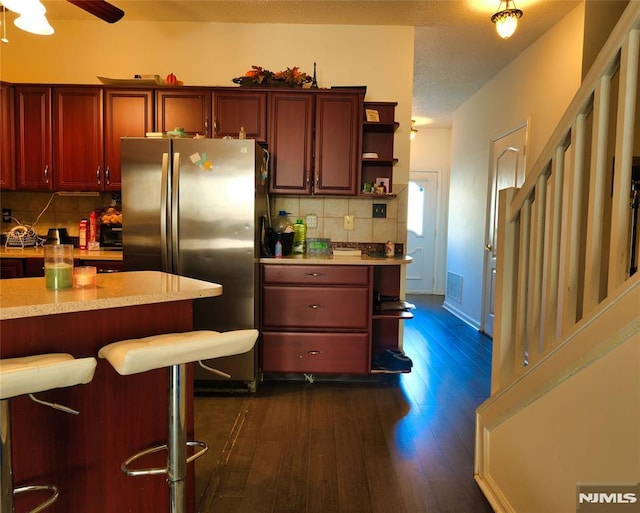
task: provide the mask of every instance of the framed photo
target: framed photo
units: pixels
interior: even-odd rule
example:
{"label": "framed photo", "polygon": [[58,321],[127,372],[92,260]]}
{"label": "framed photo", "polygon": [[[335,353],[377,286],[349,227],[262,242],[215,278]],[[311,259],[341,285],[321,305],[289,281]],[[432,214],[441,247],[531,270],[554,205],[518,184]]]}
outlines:
{"label": "framed photo", "polygon": [[365,109],[366,119],[367,122],[379,122],[380,120],[378,111],[373,109]]}
{"label": "framed photo", "polygon": [[376,178],[376,185],[379,187],[383,187],[385,193],[389,193],[390,191],[390,179],[388,178]]}

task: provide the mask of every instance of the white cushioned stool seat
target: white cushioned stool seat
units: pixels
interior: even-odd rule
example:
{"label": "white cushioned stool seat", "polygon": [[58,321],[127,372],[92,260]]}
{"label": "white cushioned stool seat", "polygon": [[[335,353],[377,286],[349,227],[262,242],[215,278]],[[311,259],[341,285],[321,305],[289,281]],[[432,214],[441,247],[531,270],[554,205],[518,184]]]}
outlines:
{"label": "white cushioned stool seat", "polygon": [[181,333],[175,333],[152,336],[115,342],[101,348],[98,353],[99,357],[107,359],[120,375],[128,375],[180,364],[240,354],[249,351],[254,345],[258,335],[258,331],[254,329],[248,329],[225,332],[220,332],[204,330]]}
{"label": "white cushioned stool seat", "polygon": [[72,355],[64,353],[54,353],[5,359],[0,360],[0,399],[6,399],[25,394],[31,394],[47,390],[89,383],[93,378],[96,366],[96,359],[91,357],[75,359]]}

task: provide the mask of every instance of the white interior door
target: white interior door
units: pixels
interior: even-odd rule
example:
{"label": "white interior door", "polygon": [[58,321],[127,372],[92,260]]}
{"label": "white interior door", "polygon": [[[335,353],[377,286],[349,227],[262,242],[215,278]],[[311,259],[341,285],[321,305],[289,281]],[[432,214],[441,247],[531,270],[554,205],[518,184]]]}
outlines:
{"label": "white interior door", "polygon": [[411,173],[412,177],[408,184],[409,190],[408,196],[407,255],[413,258],[413,262],[407,266],[406,277],[406,293],[430,294],[435,293],[437,210],[439,173],[435,171]]}
{"label": "white interior door", "polygon": [[498,210],[498,192],[503,189],[513,187],[520,187],[524,181],[525,175],[525,160],[527,133],[527,124],[524,124],[493,140],[491,151],[492,159],[488,195],[488,219],[485,240],[485,261],[483,311],[483,321],[481,331],[492,337],[495,313],[495,298]]}

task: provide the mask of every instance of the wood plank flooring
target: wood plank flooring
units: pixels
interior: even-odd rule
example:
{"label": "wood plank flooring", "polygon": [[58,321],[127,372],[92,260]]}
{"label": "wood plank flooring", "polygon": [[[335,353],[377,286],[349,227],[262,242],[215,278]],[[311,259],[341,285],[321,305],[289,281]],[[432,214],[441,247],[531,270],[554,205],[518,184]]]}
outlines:
{"label": "wood plank flooring", "polygon": [[417,306],[414,319],[405,323],[405,352],[414,362],[413,372],[375,383],[324,381],[321,376],[316,382],[268,382],[260,385],[255,395],[196,397],[196,439],[204,439],[210,446],[210,451],[196,462],[196,488],[199,513],[487,513],[493,511],[473,480],[474,409],[489,396],[490,386],[491,341],[443,309],[441,296],[415,296],[406,297]]}

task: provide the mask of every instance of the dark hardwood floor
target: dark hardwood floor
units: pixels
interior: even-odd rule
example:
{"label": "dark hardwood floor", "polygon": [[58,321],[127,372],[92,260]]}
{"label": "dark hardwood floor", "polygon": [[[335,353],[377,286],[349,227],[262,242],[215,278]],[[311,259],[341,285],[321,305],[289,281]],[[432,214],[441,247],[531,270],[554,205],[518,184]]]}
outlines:
{"label": "dark hardwood floor", "polygon": [[474,409],[489,396],[490,386],[491,341],[443,309],[441,296],[415,296],[406,298],[417,306],[414,319],[405,323],[404,350],[414,363],[413,372],[373,383],[324,381],[321,376],[317,382],[268,382],[260,385],[255,395],[221,395],[196,398],[196,438],[209,442],[210,451],[196,462],[196,486],[199,513],[411,513],[430,512],[480,513],[493,511],[473,480]]}

